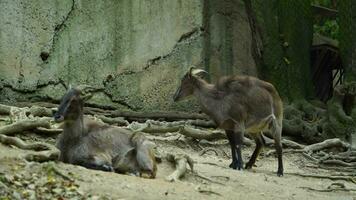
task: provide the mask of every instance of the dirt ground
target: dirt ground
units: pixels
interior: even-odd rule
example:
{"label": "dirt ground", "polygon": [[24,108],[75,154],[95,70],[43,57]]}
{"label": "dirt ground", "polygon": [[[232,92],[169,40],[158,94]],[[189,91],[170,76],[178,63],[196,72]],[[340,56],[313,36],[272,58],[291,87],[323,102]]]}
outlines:
{"label": "dirt ground", "polygon": [[[265,148],[256,165],[252,170],[237,171],[229,168],[230,158],[230,153],[227,141],[223,140],[214,145],[196,141],[182,136],[172,140],[173,135],[165,138],[147,135],[151,140],[155,141],[157,153],[161,155],[167,153],[175,154],[184,153],[190,156],[194,161],[194,172],[189,171],[179,182],[166,182],[165,177],[174,171],[174,165],[163,159],[158,165],[158,173],[156,179],[146,179],[128,175],[124,175],[106,172],[91,170],[78,166],[56,162],[52,163],[61,173],[66,174],[75,181],[75,186],[82,195],[91,194],[81,199],[199,199],[247,199],[251,200],[268,199],[280,200],[303,199],[323,200],[327,199],[344,200],[356,200],[356,192],[331,191],[327,192],[315,191],[311,189],[326,189],[333,183],[342,183],[348,188],[356,188],[356,184],[350,181],[313,178],[297,176],[292,173],[327,175],[340,175],[338,171],[329,171],[313,167],[312,163],[300,154],[284,153],[285,176],[281,177],[276,177],[277,163],[275,156],[264,156],[269,149]],[[38,176],[46,176],[41,174],[44,168],[49,163],[28,163],[18,158],[24,155],[26,151],[0,144],[0,174],[15,179],[14,183],[16,185],[16,178],[27,176],[31,179]],[[254,147],[244,147],[243,154],[246,162]],[[31,140],[44,140],[38,136],[27,136],[22,139]],[[203,149],[211,147],[217,151],[207,151],[204,155],[200,154]],[[213,182],[197,176],[195,172],[210,178]],[[36,192],[35,199],[47,199]],[[30,187],[29,184],[18,183],[23,188]],[[45,140],[51,144],[55,142],[55,138]],[[41,187],[48,187],[49,178],[47,177],[47,183]],[[61,199],[79,199],[77,198],[57,198]],[[48,190],[43,190],[44,194]]]}

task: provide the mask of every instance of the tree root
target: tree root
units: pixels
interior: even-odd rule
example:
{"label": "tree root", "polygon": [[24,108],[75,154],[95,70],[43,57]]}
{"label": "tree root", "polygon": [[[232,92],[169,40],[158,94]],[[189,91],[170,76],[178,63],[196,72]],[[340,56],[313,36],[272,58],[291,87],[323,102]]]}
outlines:
{"label": "tree root", "polygon": [[213,194],[218,196],[222,196],[221,194],[215,191],[214,191],[210,188],[205,188],[201,186],[198,186],[196,189],[197,191],[203,194],[207,194],[208,195]]}
{"label": "tree root", "polygon": [[192,175],[196,176],[197,176],[197,177],[210,182],[213,183],[221,185],[226,185],[218,181],[214,180],[213,179],[202,174],[196,171],[192,173],[194,174]]}
{"label": "tree root", "polygon": [[[69,181],[73,181],[75,180],[57,168],[54,162],[52,161],[49,162],[42,166],[48,171],[53,172],[58,175],[62,177],[64,179]],[[31,167],[30,165],[29,167]]]}
{"label": "tree root", "polygon": [[342,153],[338,153],[340,154],[334,155],[327,154],[329,155],[326,157],[327,158],[322,160],[330,159],[333,159],[345,161],[350,163],[351,162],[356,162],[356,157],[354,156],[349,156],[339,155]]}
{"label": "tree root", "polygon": [[50,123],[48,119],[44,118],[39,118],[41,119],[34,119],[28,120],[30,119],[15,122],[15,123],[8,125],[7,125],[0,127],[0,134],[7,135],[13,135],[13,134],[22,132],[27,130],[31,130],[36,128],[39,127],[50,128]]}
{"label": "tree root", "polygon": [[42,107],[34,105],[35,106],[31,106],[26,113],[27,115],[31,115],[30,114],[35,117],[52,117],[53,115],[53,113],[55,109],[45,108],[47,107]]}
{"label": "tree root", "polygon": [[332,184],[328,186],[327,189],[317,189],[309,187],[299,187],[301,188],[313,191],[324,192],[328,192],[343,191],[345,192],[356,191],[356,189],[352,188],[347,188],[344,183],[334,182],[336,183],[330,183]]}
{"label": "tree root", "polygon": [[55,108],[49,108],[36,105],[33,105],[29,107],[21,107],[11,106],[0,104],[0,114],[6,115],[10,115],[10,117],[19,117],[15,115],[21,115],[26,117],[31,115],[33,117],[52,117],[54,112]]}
{"label": "tree root", "polygon": [[[300,144],[296,142],[286,139],[282,139],[282,141],[281,142],[284,148],[302,149],[306,146],[301,144]],[[271,146],[274,145],[274,140],[268,137],[267,137],[263,134],[262,134],[264,141],[265,139],[265,143],[267,146]]]}
{"label": "tree root", "polygon": [[[325,149],[336,148],[342,148],[342,150],[346,150],[350,148],[350,145],[344,142],[337,138],[333,138],[335,139],[329,139],[319,143],[317,143],[310,145],[305,146],[292,141],[291,141],[288,141],[290,147],[294,146],[292,147],[296,148],[289,152],[311,153]],[[275,152],[275,150],[271,150],[268,154],[276,153]],[[283,140],[284,140],[284,144],[288,144],[286,142],[287,140],[283,139],[282,142],[283,145]],[[291,143],[290,142],[291,142],[294,144],[292,146]]]}
{"label": "tree root", "polygon": [[185,175],[187,169],[186,166],[188,163],[192,172],[193,170],[193,164],[194,162],[188,155],[184,154],[176,154],[178,155],[167,154],[166,156],[166,160],[175,164],[176,169],[173,173],[166,177],[166,180],[170,182],[180,181],[178,180]]}
{"label": "tree root", "polygon": [[132,121],[129,119],[135,119],[139,118],[148,119],[157,119],[169,121],[192,119],[210,120],[208,116],[203,114],[195,114],[180,112],[154,112],[146,113],[130,111],[120,111],[116,110],[111,112],[110,116],[113,117],[123,117],[130,121]]}
{"label": "tree root", "polygon": [[204,154],[210,151],[214,152],[216,156],[219,156],[219,154],[215,148],[209,147],[204,149],[199,153],[199,156],[203,156]]}
{"label": "tree root", "polygon": [[34,132],[41,135],[52,136],[57,136],[57,135],[62,133],[63,131],[63,129],[59,129],[55,128],[50,129],[42,127],[38,127],[34,129],[33,128],[33,132]]}
{"label": "tree root", "polygon": [[0,134],[0,142],[5,145],[12,145],[24,150],[30,150],[39,151],[48,150],[52,147],[49,147],[49,145],[45,143],[42,143],[38,142],[29,144],[25,142],[19,138],[15,137],[12,137]]}
{"label": "tree root", "polygon": [[344,142],[337,138],[333,138],[335,139],[329,139],[322,142],[306,146],[305,148],[304,146],[304,151],[309,152],[313,152],[318,151],[323,149],[334,148],[334,147],[339,148],[339,147],[345,150],[346,150],[351,147],[350,146],[350,145]]}
{"label": "tree root", "polygon": [[323,160],[325,161],[320,161],[321,164],[330,165],[337,165],[345,167],[351,167],[356,169],[356,162],[353,162],[349,163],[339,160]]}
{"label": "tree root", "polygon": [[213,140],[222,139],[226,139],[226,134],[221,131],[217,130],[213,131],[207,131],[193,128],[184,126],[179,129],[179,133],[188,137],[189,137],[200,140],[204,139],[207,140]]}
{"label": "tree root", "polygon": [[187,165],[188,164],[189,165],[193,175],[204,180],[217,184],[224,185],[224,184],[218,181],[212,179],[194,170],[193,166],[194,162],[188,155],[184,154],[176,154],[178,155],[167,154],[166,156],[166,160],[175,164],[176,169],[173,173],[166,177],[166,180],[170,182],[175,182],[177,181],[186,174],[187,170],[186,164]]}
{"label": "tree root", "polygon": [[337,180],[341,180],[348,181],[352,182],[356,184],[356,179],[354,177],[350,176],[336,176],[324,175],[310,174],[294,173],[286,173],[284,174],[299,176],[304,177],[317,178],[324,179]]}
{"label": "tree root", "polygon": [[[182,135],[193,138],[199,140],[207,140],[212,141],[210,140],[227,139],[226,135],[223,130],[219,130],[219,129],[211,131],[209,130],[203,130],[190,127],[186,124],[184,124],[180,122],[161,122],[149,120],[145,122],[147,123],[132,123],[127,127],[134,131],[139,131],[152,134],[156,134],[161,135],[161,133],[177,132],[181,134]],[[244,140],[244,145],[249,146],[253,145],[253,141],[245,137]]]}
{"label": "tree root", "polygon": [[7,106],[7,105],[0,104],[0,115],[9,115],[11,110],[11,106]]}
{"label": "tree root", "polygon": [[[349,144],[344,142],[337,138],[333,139],[329,139],[322,142],[306,146],[300,145],[294,146],[298,149],[288,149],[283,152],[288,154],[288,152],[295,153],[302,153],[303,156],[314,163],[319,165],[319,167],[323,167],[323,165],[333,165],[348,168],[352,168],[356,169],[356,157],[351,155],[355,155],[355,151],[350,151],[342,152],[335,155],[327,153],[321,150],[328,149],[337,149],[343,151],[348,150],[351,148]],[[271,150],[266,153],[266,156],[268,156],[275,153],[275,150]]]}
{"label": "tree root", "polygon": [[60,151],[56,148],[53,145],[53,149],[52,147],[51,150],[46,151],[34,152],[27,153],[24,157],[27,161],[42,162],[44,162],[58,160],[59,155]]}
{"label": "tree root", "polygon": [[319,160],[304,152],[301,154],[306,158],[316,163],[320,162],[319,161]]}
{"label": "tree root", "polygon": [[122,117],[114,117],[116,118],[107,117],[103,115],[95,115],[93,116],[101,120],[105,123],[112,125],[125,126],[129,125],[129,122]]}
{"label": "tree root", "polygon": [[36,152],[31,152],[27,153],[24,157],[27,161],[32,161],[43,162],[53,160],[57,160],[59,155],[59,151],[55,146],[45,143],[36,142],[34,143],[27,143],[20,139],[20,138],[3,135],[0,134],[0,142],[6,145],[12,145],[24,150],[32,150]]}

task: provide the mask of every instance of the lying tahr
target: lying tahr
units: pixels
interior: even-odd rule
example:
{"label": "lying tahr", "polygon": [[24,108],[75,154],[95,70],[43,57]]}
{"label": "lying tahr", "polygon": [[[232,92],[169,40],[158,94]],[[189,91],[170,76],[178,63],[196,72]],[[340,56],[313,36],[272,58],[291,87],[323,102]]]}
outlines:
{"label": "lying tahr", "polygon": [[68,90],[62,99],[57,111],[54,116],[56,122],[63,122],[63,133],[58,137],[56,146],[60,151],[59,160],[64,162],[83,166],[87,168],[108,171],[115,171],[119,173],[148,174],[146,176],[155,178],[157,168],[153,150],[154,145],[143,136],[123,128],[111,126],[88,119],[84,117],[83,109],[83,105],[86,97],[80,89],[73,88]]}

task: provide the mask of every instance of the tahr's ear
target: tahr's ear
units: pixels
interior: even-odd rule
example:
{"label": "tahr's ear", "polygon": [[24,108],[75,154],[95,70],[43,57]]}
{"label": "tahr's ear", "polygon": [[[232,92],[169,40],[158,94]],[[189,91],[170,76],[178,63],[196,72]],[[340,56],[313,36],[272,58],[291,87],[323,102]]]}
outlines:
{"label": "tahr's ear", "polygon": [[192,76],[192,74],[194,70],[195,68],[196,70],[196,68],[192,66],[189,70],[189,74],[188,72],[189,76]]}

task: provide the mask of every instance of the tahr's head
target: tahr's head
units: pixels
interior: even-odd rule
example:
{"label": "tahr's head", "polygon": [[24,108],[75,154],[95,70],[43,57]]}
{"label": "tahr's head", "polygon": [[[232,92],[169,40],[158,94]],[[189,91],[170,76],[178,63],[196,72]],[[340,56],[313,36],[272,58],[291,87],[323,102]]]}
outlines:
{"label": "tahr's head", "polygon": [[57,122],[68,121],[75,120],[83,114],[83,105],[85,100],[89,99],[92,95],[90,91],[90,87],[86,86],[77,86],[79,87],[69,89],[64,96],[63,96],[57,111],[54,114],[54,120]]}
{"label": "tahr's head", "polygon": [[176,102],[181,100],[193,94],[194,90],[194,88],[197,78],[198,78],[205,73],[207,73],[207,72],[201,69],[196,69],[198,68],[191,67],[189,71],[185,74],[181,80],[180,86],[178,88],[175,93],[173,97],[173,100]]}

